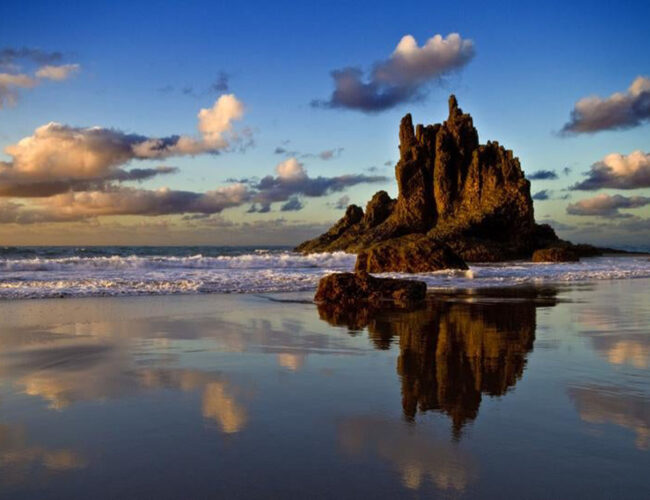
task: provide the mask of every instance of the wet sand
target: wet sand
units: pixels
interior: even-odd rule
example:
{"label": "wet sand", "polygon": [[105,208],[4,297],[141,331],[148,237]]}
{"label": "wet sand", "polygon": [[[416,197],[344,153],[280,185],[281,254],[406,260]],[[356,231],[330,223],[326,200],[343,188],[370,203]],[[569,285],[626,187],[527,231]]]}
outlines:
{"label": "wet sand", "polygon": [[416,310],[318,307],[309,302],[311,294],[177,296],[6,301],[0,305],[0,498],[359,498],[434,497],[477,498],[649,498],[647,471],[650,465],[650,279],[638,279],[463,293],[438,293]]}

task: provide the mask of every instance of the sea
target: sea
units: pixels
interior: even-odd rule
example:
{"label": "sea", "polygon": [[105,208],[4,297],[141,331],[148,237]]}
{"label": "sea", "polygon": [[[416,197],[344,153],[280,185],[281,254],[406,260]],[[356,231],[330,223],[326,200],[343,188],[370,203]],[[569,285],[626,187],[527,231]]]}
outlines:
{"label": "sea", "polygon": [[[321,276],[333,272],[352,271],[356,256],[342,252],[303,255],[293,252],[290,247],[160,246],[12,247],[0,247],[0,299],[52,298],[186,294],[294,292],[314,290]],[[447,270],[417,275],[432,289],[467,289],[528,284],[583,282],[598,280],[650,278],[650,255],[632,254],[626,256],[612,255],[584,259],[575,263],[534,263],[523,261],[471,265],[468,271]],[[394,272],[387,276],[401,276]]]}

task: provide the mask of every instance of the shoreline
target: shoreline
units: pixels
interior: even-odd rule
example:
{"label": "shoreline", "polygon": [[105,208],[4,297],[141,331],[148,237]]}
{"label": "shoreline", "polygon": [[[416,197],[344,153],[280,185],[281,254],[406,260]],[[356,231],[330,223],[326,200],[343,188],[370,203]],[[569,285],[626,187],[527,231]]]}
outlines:
{"label": "shoreline", "polygon": [[[555,281],[502,284],[488,286],[466,287],[427,287],[425,301],[436,300],[458,300],[485,301],[534,300],[545,297],[537,292],[550,290],[556,293],[563,293],[575,290],[583,290],[587,287],[593,287],[599,284],[632,281],[636,282],[645,280],[650,283],[650,276],[641,276],[637,277],[593,279],[576,281]],[[258,292],[226,292],[188,293],[102,295],[91,295],[51,297],[32,297],[10,298],[0,297],[0,308],[7,304],[47,302],[114,300],[121,301],[160,299],[182,299],[186,300],[197,299],[208,299],[223,297],[248,299],[259,299],[280,305],[285,304],[298,304],[319,305],[313,298],[316,288],[305,290]],[[413,280],[417,280],[422,275],[413,275]]]}
{"label": "shoreline", "polygon": [[[56,254],[38,259],[6,259],[0,262],[0,301],[6,301],[85,297],[187,296],[219,294],[260,294],[302,292],[315,292],[320,279],[327,274],[353,271],[354,256],[342,252],[305,256],[288,252],[273,254],[260,254],[250,253],[231,256],[207,256],[152,255],[99,257],[92,256],[62,257]],[[650,254],[616,254],[583,258],[578,262],[554,263],[538,263],[525,260],[473,263],[468,270],[443,270],[426,273],[372,273],[378,277],[388,277],[424,281],[430,291],[438,291],[491,288],[527,284],[544,284],[582,282],[616,279],[634,279],[650,277]]]}

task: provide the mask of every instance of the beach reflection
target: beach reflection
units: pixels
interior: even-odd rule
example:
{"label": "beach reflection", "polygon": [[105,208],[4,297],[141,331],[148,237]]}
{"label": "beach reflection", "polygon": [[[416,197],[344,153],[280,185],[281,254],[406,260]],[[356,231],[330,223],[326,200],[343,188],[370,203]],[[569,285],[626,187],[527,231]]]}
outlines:
{"label": "beach reflection", "polygon": [[482,296],[435,297],[413,310],[405,310],[368,306],[345,308],[335,304],[324,304],[319,306],[320,317],[332,325],[347,326],[351,331],[367,328],[369,338],[377,349],[387,349],[396,341],[399,347],[397,370],[401,383],[403,415],[412,422],[418,412],[433,410],[447,414],[452,422],[452,433],[456,438],[460,437],[464,425],[477,417],[483,395],[502,396],[523,376],[527,354],[532,350],[535,337],[537,307],[555,305],[555,291],[521,290],[522,300],[507,298],[497,302]]}

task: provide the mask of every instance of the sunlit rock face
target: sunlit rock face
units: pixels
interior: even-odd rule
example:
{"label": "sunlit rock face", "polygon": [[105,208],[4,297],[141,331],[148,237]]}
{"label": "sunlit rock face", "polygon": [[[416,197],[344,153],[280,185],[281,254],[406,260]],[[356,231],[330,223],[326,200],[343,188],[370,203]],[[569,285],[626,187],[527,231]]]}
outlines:
{"label": "sunlit rock face", "polygon": [[529,181],[525,177],[518,159],[511,152],[493,141],[481,146],[471,117],[459,108],[456,98],[452,95],[449,100],[449,116],[442,124],[413,126],[411,115],[407,114],[402,120],[399,128],[400,158],[394,170],[398,187],[398,197],[394,201],[383,191],[378,192],[367,205],[365,214],[357,205],[350,205],[344,217],[326,233],[297,247],[300,252],[318,252],[339,250],[359,252],[379,243],[406,235],[420,235],[424,246],[433,241],[444,242],[465,261],[495,261],[531,256],[534,250],[560,241],[550,227],[535,224]]}
{"label": "sunlit rock face", "polygon": [[418,412],[439,411],[449,416],[452,422],[452,434],[459,438],[464,425],[477,417],[483,395],[502,396],[512,389],[524,373],[527,355],[533,348],[536,324],[536,309],[539,304],[552,305],[556,302],[552,290],[546,290],[543,297],[532,297],[528,300],[487,303],[460,300],[448,301],[435,298],[408,310],[367,305],[353,308],[334,304],[319,305],[320,318],[334,325],[346,326],[353,331],[366,328],[370,340],[377,349],[385,350],[398,343],[397,373],[401,381],[402,409],[406,420],[413,420]]}
{"label": "sunlit rock face", "polygon": [[354,305],[359,302],[376,302],[384,300],[389,300],[404,303],[424,300],[427,287],[424,282],[412,280],[405,280],[382,278],[376,278],[362,271],[355,273],[335,273],[325,276],[320,280],[314,300],[319,303],[329,303]]}

